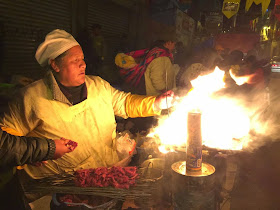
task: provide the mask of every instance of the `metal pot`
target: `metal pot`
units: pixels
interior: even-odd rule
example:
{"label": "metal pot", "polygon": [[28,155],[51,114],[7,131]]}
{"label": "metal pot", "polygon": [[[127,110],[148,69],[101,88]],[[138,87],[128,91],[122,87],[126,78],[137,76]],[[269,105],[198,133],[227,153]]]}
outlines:
{"label": "metal pot", "polygon": [[163,171],[162,169],[147,167],[143,167],[145,168],[139,168],[138,170],[140,174],[140,179],[141,177],[142,181],[147,182],[155,182],[162,179],[163,175]]}
{"label": "metal pot", "polygon": [[148,159],[143,162],[140,166],[142,168],[152,168],[164,170],[165,162],[163,159],[159,158],[150,158],[152,159]]}

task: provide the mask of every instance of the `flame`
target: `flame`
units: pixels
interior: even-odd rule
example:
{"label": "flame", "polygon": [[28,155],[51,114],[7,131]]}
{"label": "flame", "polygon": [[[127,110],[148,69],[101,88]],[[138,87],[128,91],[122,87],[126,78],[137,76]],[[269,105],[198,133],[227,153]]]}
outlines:
{"label": "flame", "polygon": [[164,153],[168,152],[173,147],[185,147],[188,136],[187,131],[187,120],[188,112],[199,109],[202,114],[201,121],[202,134],[203,144],[209,147],[230,150],[241,150],[249,139],[248,136],[251,126],[250,118],[252,114],[253,110],[249,110],[246,106],[244,102],[237,97],[229,97],[225,95],[213,94],[225,87],[224,79],[224,71],[221,71],[217,66],[213,72],[213,73],[199,77],[191,82],[193,88],[177,105],[171,114],[160,119],[159,120],[159,124],[150,135],[159,138],[161,143],[160,150]]}
{"label": "flame", "polygon": [[232,77],[238,86],[239,84],[239,86],[249,82],[252,78],[254,75],[241,76],[237,76],[232,73],[232,70],[229,71],[231,77]]}
{"label": "flame", "polygon": [[168,147],[165,146],[167,145],[160,145],[158,148],[161,153],[166,154],[170,152],[174,152],[176,151],[172,148]]}

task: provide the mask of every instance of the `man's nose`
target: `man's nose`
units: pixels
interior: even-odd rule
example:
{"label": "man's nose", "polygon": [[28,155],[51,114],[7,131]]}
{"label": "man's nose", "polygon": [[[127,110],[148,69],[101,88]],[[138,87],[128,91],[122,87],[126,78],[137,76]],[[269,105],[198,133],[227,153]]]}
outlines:
{"label": "man's nose", "polygon": [[84,60],[82,60],[80,64],[80,67],[84,67],[85,69],[86,65],[86,64]]}

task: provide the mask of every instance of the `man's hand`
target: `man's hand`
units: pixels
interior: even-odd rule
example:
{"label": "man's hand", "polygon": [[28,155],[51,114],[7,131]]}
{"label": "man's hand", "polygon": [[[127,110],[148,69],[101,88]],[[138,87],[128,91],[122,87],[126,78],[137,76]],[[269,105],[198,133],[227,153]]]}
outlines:
{"label": "man's hand", "polygon": [[[71,140],[66,139],[62,138],[60,139],[58,139],[54,140],[55,146],[56,144],[56,149],[54,155],[55,156],[51,159],[57,159],[61,157],[66,153],[72,152],[77,146],[77,143]],[[37,167],[39,167],[47,163],[47,161],[40,161],[42,162],[37,162],[30,164]]]}
{"label": "man's hand", "polygon": [[58,139],[54,140],[56,147],[55,153],[53,159],[57,159],[61,157],[66,153],[73,152],[77,145],[77,143],[71,140],[62,138],[60,139]]}
{"label": "man's hand", "polygon": [[171,90],[168,91],[156,97],[156,99],[154,103],[154,109],[158,111],[163,109],[167,109],[175,105],[177,100],[178,100],[178,97],[173,94],[175,93]]}

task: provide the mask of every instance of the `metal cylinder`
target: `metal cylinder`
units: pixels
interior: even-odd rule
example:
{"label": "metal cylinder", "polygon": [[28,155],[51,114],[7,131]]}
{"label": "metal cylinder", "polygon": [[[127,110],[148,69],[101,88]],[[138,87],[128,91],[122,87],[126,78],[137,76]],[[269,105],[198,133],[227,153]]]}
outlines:
{"label": "metal cylinder", "polygon": [[189,171],[197,171],[201,170],[202,164],[202,145],[201,124],[201,113],[199,112],[189,112],[188,115],[188,123],[187,127],[188,133],[188,137],[186,147],[186,151],[187,155],[186,160],[186,170]]}
{"label": "metal cylinder", "polygon": [[200,171],[190,172],[186,171],[186,161],[179,161],[172,164],[172,201],[174,210],[182,210],[186,209],[191,210],[215,210],[217,203],[216,199],[215,182],[215,175],[214,177],[215,168],[211,165],[207,163],[202,163],[202,168]]}

